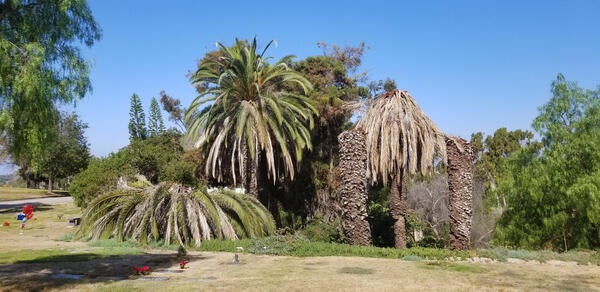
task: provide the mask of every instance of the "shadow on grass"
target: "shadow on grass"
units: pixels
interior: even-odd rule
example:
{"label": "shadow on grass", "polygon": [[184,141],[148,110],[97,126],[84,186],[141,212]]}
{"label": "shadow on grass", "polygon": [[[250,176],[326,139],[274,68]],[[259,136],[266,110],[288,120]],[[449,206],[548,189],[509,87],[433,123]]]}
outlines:
{"label": "shadow on grass", "polygon": [[30,204],[34,206],[34,215],[36,211],[37,212],[48,211],[53,209],[55,208],[51,205],[45,204],[37,202],[34,202],[30,203],[24,203],[10,204],[6,204],[0,203],[0,214],[3,213],[17,213],[22,212],[23,205]]}
{"label": "shadow on grass", "polygon": [[[36,291],[50,289],[71,288],[85,284],[120,281],[136,277],[132,270],[132,266],[149,266],[151,273],[149,277],[154,273],[162,271],[173,266],[177,266],[180,260],[175,252],[168,254],[153,254],[147,253],[136,255],[114,255],[108,256],[95,253],[82,253],[53,255],[20,261],[10,264],[0,265],[0,287],[7,290]],[[210,257],[196,256],[189,255],[185,257],[191,261],[201,261]]]}

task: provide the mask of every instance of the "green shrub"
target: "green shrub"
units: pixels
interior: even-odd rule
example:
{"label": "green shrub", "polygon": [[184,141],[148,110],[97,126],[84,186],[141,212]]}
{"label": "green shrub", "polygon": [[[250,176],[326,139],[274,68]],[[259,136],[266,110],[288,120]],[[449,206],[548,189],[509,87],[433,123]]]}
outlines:
{"label": "green shrub", "polygon": [[[201,182],[195,175],[194,171],[198,162],[193,160],[191,156],[187,156],[180,144],[180,134],[169,132],[144,140],[136,140],[126,147],[101,159],[96,158],[91,161],[88,168],[74,177],[69,190],[77,206],[84,207],[98,195],[115,189],[119,177],[126,177],[131,181],[135,174],[140,174],[147,178],[151,183],[156,184],[160,181],[178,183],[187,186],[198,186]],[[133,186],[137,188],[146,186]]]}
{"label": "green shrub", "polygon": [[346,239],[344,235],[340,232],[339,225],[339,221],[331,223],[325,222],[319,219],[315,219],[308,223],[305,227],[301,232],[304,235],[311,241],[327,242],[346,243]]}
{"label": "green shrub", "polygon": [[133,176],[136,172],[131,166],[125,153],[119,152],[111,154],[105,158],[96,158],[91,160],[87,169],[74,176],[69,189],[69,192],[73,198],[76,205],[80,207],[84,207],[97,196],[103,193],[115,188],[115,187],[120,176]]}

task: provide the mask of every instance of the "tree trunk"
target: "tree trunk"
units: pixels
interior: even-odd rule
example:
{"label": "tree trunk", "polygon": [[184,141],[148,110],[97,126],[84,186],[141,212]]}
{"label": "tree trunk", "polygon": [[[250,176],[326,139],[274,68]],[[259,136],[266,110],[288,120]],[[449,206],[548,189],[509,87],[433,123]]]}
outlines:
{"label": "tree trunk", "polygon": [[48,179],[48,191],[50,194],[53,190],[53,181],[52,176],[49,176]]}
{"label": "tree trunk", "polygon": [[394,224],[394,228],[395,248],[405,248],[407,243],[406,236],[406,231],[405,218],[408,209],[407,194],[407,188],[406,177],[404,169],[401,169],[399,174],[396,174],[391,181],[391,184],[389,194],[389,200],[392,217],[395,220]]}
{"label": "tree trunk", "polygon": [[472,158],[473,152],[472,147],[466,140],[459,138],[446,137],[448,164],[448,187],[449,191],[448,208],[450,215],[450,242],[451,248],[461,250],[470,248],[470,240],[472,224],[473,204],[473,173]]}
{"label": "tree trunk", "polygon": [[342,214],[342,228],[351,245],[367,246],[372,244],[370,226],[367,220],[367,159],[367,154],[365,142],[365,136],[363,132],[359,130],[351,130],[341,133],[338,137],[340,148],[340,161],[339,166],[341,182],[338,187],[338,191],[341,196]]}
{"label": "tree trunk", "polygon": [[[246,148],[244,158],[244,165],[245,169],[243,175],[242,173],[242,178],[243,186],[245,190],[246,194],[258,199],[258,161],[260,156],[258,150],[259,149],[255,149],[255,155],[254,159],[250,156],[250,152],[248,148]],[[246,146],[246,143],[242,144]]]}

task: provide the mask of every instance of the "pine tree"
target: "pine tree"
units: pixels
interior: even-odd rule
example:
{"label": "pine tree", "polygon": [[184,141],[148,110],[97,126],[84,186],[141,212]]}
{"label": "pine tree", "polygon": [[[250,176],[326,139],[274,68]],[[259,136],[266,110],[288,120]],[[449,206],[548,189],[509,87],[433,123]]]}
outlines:
{"label": "pine tree", "polygon": [[141,101],[138,95],[134,93],[131,98],[130,117],[129,126],[130,140],[142,140],[146,139],[147,135],[147,131],[145,123],[145,116],[144,111],[142,107]]}
{"label": "pine tree", "polygon": [[149,118],[148,133],[150,137],[157,136],[161,134],[165,131],[165,127],[161,112],[159,106],[157,99],[153,97],[151,101],[149,114]]}

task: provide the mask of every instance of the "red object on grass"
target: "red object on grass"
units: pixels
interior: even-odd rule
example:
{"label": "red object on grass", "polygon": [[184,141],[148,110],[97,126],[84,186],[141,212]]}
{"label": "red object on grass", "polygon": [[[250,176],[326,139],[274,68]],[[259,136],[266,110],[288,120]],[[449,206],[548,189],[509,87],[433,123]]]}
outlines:
{"label": "red object on grass", "polygon": [[184,260],[180,262],[180,268],[183,269],[184,269],[189,262],[188,260]]}
{"label": "red object on grass", "polygon": [[10,223],[8,221],[4,221],[3,224],[3,226],[10,226]]}

